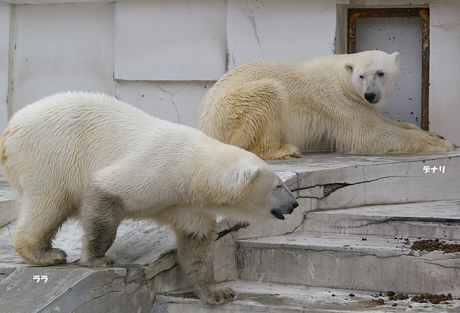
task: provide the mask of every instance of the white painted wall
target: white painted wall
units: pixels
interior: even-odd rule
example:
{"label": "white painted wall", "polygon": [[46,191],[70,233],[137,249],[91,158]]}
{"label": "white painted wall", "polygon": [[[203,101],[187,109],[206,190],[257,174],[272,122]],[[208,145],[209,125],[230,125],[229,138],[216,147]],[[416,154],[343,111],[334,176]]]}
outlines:
{"label": "white painted wall", "polygon": [[225,73],[226,55],[226,0],[218,0],[171,1],[160,0],[158,1],[140,1],[120,2],[115,4],[115,55],[114,76],[116,80],[190,81],[197,80],[216,80]]}
{"label": "white painted wall", "polygon": [[196,127],[196,112],[203,95],[225,71],[248,61],[259,59],[303,60],[326,54],[343,53],[346,42],[346,9],[350,7],[381,7],[406,5],[431,6],[430,129],[460,144],[460,125],[456,120],[460,114],[458,81],[460,58],[458,51],[460,47],[460,2],[453,0],[205,0],[188,1],[182,0],[124,0],[120,1],[100,0],[0,0],[0,128],[5,129],[7,111],[14,112],[27,104],[58,91],[73,90],[101,91],[113,95],[161,118]]}
{"label": "white painted wall", "polygon": [[13,88],[9,95],[10,104],[13,112],[27,104],[58,91],[77,90],[97,91],[114,94],[116,85],[113,79],[113,4],[107,3],[86,3],[82,4],[24,5],[13,5],[13,46],[11,78]]}
{"label": "white painted wall", "polygon": [[227,18],[228,68],[232,69],[237,66],[250,61],[263,59],[267,60],[274,59],[300,61],[323,55],[335,54],[336,18],[336,1],[312,0],[290,0],[286,1],[274,0],[228,0]]}
{"label": "white painted wall", "polygon": [[10,58],[9,56],[10,52],[10,22],[11,8],[8,4],[0,3],[0,131],[4,130],[7,124],[9,115],[8,99],[9,89],[9,70],[10,66],[9,62]]}
{"label": "white painted wall", "polygon": [[154,116],[170,121],[194,127],[198,126],[196,119],[199,105],[201,100],[207,91],[214,83],[214,81],[124,81],[118,81],[117,86],[117,98],[121,100],[132,104],[146,112]]}

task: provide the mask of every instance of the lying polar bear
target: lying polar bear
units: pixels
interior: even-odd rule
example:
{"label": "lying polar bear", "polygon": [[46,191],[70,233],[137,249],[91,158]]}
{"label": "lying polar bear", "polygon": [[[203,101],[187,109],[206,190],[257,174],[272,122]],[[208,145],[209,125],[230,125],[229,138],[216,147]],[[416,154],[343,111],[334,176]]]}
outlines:
{"label": "lying polar bear", "polygon": [[12,243],[21,257],[30,264],[51,265],[66,263],[66,252],[52,247],[52,242],[61,225],[70,217],[79,215],[84,233],[80,264],[98,267],[113,266],[113,260],[105,254],[115,240],[118,225],[124,219],[152,219],[172,227],[177,237],[177,252],[179,263],[193,283],[196,295],[205,303],[220,304],[235,299],[234,291],[216,284],[214,277],[212,244],[214,240],[215,216],[221,214],[241,221],[272,218],[284,219],[283,214],[290,214],[298,204],[294,197],[273,170],[257,156],[237,147],[221,143],[192,128],[157,119],[123,102],[103,94],[75,92],[57,94],[26,106],[14,115],[0,139],[0,162],[9,181],[18,193],[17,205],[18,209],[17,229]]}
{"label": "lying polar bear", "polygon": [[263,159],[280,159],[302,157],[301,152],[313,149],[331,149],[337,152],[367,154],[442,152],[452,151],[456,148],[453,143],[435,135],[429,133],[410,123],[400,123],[381,116],[379,112],[388,102],[388,97],[394,87],[400,72],[399,61],[399,53],[388,54],[380,51],[367,51],[355,54],[324,56],[301,62],[275,61],[255,61],[240,66],[228,72],[208,91],[200,105],[198,115],[198,128],[208,135],[223,142],[241,147],[256,154]]}

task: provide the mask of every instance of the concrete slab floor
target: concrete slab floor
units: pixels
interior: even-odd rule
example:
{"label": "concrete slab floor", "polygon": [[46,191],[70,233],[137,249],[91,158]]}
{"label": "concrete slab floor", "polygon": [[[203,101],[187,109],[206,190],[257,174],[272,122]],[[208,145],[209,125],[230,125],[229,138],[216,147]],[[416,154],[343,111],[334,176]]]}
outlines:
{"label": "concrete slab floor", "polygon": [[177,309],[157,311],[161,313],[192,312],[196,313],[209,312],[274,312],[278,313],[291,312],[460,312],[460,300],[445,301],[439,304],[412,302],[411,298],[415,295],[407,295],[408,299],[400,300],[389,300],[388,290],[382,290],[381,293],[318,287],[312,287],[245,281],[225,282],[222,284],[233,289],[237,292],[238,298],[235,302],[217,307],[203,305],[189,293],[170,293],[164,296],[157,296],[156,305],[159,309],[161,303],[175,303],[188,304],[189,311]]}
{"label": "concrete slab floor", "polygon": [[[123,266],[129,264],[137,264],[145,266],[156,260],[162,255],[175,249],[175,236],[172,230],[167,227],[160,227],[156,224],[150,221],[138,221],[126,220],[121,223],[117,231],[117,237],[112,247],[108,250],[107,255],[113,258],[116,266]],[[83,232],[78,220],[72,220],[63,224],[54,242],[54,247],[62,249],[68,254],[67,262],[76,264],[79,259],[81,250]],[[28,266],[19,256],[14,249],[12,244],[12,240],[15,230],[15,223],[13,222],[1,228],[0,229],[0,268]]]}

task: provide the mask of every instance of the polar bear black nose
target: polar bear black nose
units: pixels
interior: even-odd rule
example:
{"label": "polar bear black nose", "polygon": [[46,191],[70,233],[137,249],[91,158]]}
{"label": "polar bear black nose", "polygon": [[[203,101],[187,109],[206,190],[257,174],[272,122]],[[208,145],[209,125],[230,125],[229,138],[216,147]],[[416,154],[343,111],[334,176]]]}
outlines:
{"label": "polar bear black nose", "polygon": [[279,219],[283,220],[286,218],[282,215],[285,214],[291,214],[295,208],[299,206],[298,202],[294,199],[294,201],[293,203],[288,205],[284,205],[280,208],[276,208],[271,210],[272,215]]}
{"label": "polar bear black nose", "polygon": [[374,93],[365,93],[365,95],[364,96],[367,101],[371,103],[373,102],[376,96],[376,94]]}

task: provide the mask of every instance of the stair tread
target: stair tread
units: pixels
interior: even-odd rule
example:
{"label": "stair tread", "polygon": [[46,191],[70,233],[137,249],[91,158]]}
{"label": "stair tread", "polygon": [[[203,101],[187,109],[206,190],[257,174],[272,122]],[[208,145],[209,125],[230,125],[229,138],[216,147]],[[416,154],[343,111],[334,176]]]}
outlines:
{"label": "stair tread", "polygon": [[[427,312],[443,312],[460,308],[460,300],[452,300],[447,304],[416,303],[411,301],[411,297],[415,295],[408,295],[409,299],[401,300],[389,300],[387,294],[388,290],[382,290],[382,295],[379,296],[379,292],[370,292],[335,288],[315,287],[238,280],[223,283],[224,286],[234,289],[237,293],[238,297],[236,301],[214,308],[216,312],[320,312],[362,312],[418,310],[422,309]],[[169,293],[165,295],[157,296],[156,305],[161,306],[167,303],[187,306],[190,312],[213,312],[209,306],[202,305],[200,301],[194,297],[183,293]],[[377,299],[383,299],[384,304],[377,304]]]}
{"label": "stair tread", "polygon": [[373,205],[344,209],[320,211],[312,211],[307,213],[304,224],[300,230],[308,232],[357,235],[370,236],[404,236],[417,238],[421,237],[429,239],[456,240],[460,240],[460,200],[451,200],[447,201],[438,201],[395,204]]}
{"label": "stair tread", "polygon": [[460,200],[453,200],[449,201],[439,201],[412,203],[394,204],[376,205],[366,206],[355,208],[311,212],[308,214],[329,215],[347,215],[385,217],[405,217],[416,220],[424,219],[441,220],[460,220]]}
{"label": "stair tread", "polygon": [[[384,254],[388,256],[393,255],[411,255],[420,256],[426,254],[436,254],[436,258],[441,258],[445,259],[452,258],[458,258],[459,253],[445,253],[441,251],[426,252],[412,251],[411,248],[413,242],[419,240],[418,238],[360,235],[331,234],[299,232],[291,234],[249,239],[242,239],[238,240],[239,243],[255,247],[300,249],[322,251],[328,250],[335,251],[344,251],[366,253],[380,255]],[[445,240],[449,243],[456,243],[456,241]]]}

